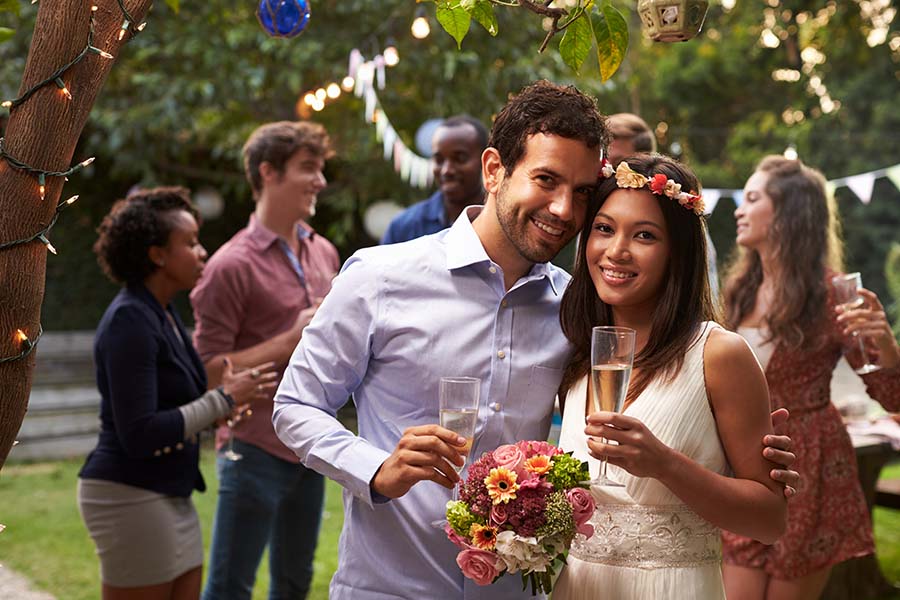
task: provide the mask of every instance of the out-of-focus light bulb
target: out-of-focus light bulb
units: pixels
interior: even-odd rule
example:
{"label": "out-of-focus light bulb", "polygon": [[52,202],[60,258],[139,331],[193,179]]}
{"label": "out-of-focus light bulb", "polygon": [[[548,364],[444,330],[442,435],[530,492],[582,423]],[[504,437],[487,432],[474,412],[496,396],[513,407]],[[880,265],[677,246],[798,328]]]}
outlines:
{"label": "out-of-focus light bulb", "polygon": [[390,45],[383,51],[383,55],[386,65],[390,67],[396,66],[399,62],[399,54],[396,46]]}
{"label": "out-of-focus light bulb", "polygon": [[326,93],[329,98],[334,99],[340,96],[341,91],[340,86],[335,83],[330,83],[326,89]]}
{"label": "out-of-focus light bulb", "polygon": [[355,82],[353,78],[348,75],[344,77],[342,81],[341,86],[343,90],[349,92],[354,88]]}
{"label": "out-of-focus light bulb", "polygon": [[423,16],[415,18],[411,26],[411,34],[417,39],[423,39],[429,36],[431,31],[429,21]]}
{"label": "out-of-focus light bulb", "polygon": [[798,157],[798,153],[796,147],[792,144],[785,149],[783,155],[785,159],[792,160],[796,160]]}
{"label": "out-of-focus light bulb", "polygon": [[320,88],[316,90],[315,94],[316,98],[320,101],[324,101],[327,96],[327,92],[324,88]]}

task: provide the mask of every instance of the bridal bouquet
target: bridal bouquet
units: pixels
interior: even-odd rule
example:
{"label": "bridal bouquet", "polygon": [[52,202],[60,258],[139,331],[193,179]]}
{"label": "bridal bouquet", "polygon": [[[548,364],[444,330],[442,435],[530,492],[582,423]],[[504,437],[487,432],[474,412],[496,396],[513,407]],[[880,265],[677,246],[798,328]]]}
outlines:
{"label": "bridal bouquet", "polygon": [[460,482],[459,500],[447,503],[445,533],[460,548],[456,561],[464,575],[480,585],[491,584],[505,573],[521,572],[524,590],[530,583],[532,594],[550,592],[557,562],[563,562],[576,532],[591,537],[594,527],[587,522],[594,511],[594,502],[585,482],[590,479],[588,465],[544,441],[522,441],[484,454],[469,467],[466,479]]}

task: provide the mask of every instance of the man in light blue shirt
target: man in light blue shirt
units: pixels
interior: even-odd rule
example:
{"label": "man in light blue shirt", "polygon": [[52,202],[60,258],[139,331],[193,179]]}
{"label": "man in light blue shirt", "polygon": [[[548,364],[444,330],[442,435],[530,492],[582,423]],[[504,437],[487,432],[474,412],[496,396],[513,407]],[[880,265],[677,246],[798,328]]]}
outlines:
{"label": "man in light blue shirt", "polygon": [[[460,465],[463,439],[439,426],[438,383],[441,376],[475,376],[483,383],[472,456],[521,439],[546,439],[555,395],[571,350],[559,327],[559,303],[569,276],[547,262],[579,231],[608,133],[593,101],[574,89],[538,81],[513,98],[498,115],[481,166],[487,197],[484,207],[467,207],[449,230],[400,244],[361,250],[348,260],[294,353],[275,398],[273,420],[278,436],[309,466],[344,486],[344,525],[340,542],[338,568],[330,585],[331,600],[510,599],[524,597],[519,576],[504,577],[487,588],[463,577],[455,561],[457,549],[433,523],[442,519],[451,488],[459,480],[450,464]],[[359,436],[345,429],[335,416],[351,393],[357,407]]]}

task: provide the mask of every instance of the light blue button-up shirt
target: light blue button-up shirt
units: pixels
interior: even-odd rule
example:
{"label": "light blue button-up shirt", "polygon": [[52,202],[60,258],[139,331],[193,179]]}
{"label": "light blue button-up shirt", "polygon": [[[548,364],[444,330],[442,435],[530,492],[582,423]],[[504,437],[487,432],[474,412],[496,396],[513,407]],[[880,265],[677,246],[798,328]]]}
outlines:
{"label": "light blue button-up shirt", "polygon": [[[482,207],[469,207],[450,229],[405,243],[360,250],[347,261],[297,347],[276,394],[273,422],[280,438],[309,467],[340,483],[344,489],[344,526],[340,540],[338,569],[329,587],[332,600],[530,598],[530,592],[523,592],[519,575],[506,576],[492,586],[480,587],[463,577],[455,561],[458,550],[432,522],[442,519],[451,492],[433,482],[417,482],[405,496],[394,500],[373,499],[369,484],[378,468],[394,450],[406,427],[439,423],[438,384],[441,376],[475,376],[483,381],[473,456],[522,439],[546,439],[556,392],[571,350],[559,327],[559,304],[569,275],[549,264],[537,264],[507,292],[501,268],[490,260],[470,222]],[[359,436],[346,429],[335,417],[352,393],[357,408]]]}

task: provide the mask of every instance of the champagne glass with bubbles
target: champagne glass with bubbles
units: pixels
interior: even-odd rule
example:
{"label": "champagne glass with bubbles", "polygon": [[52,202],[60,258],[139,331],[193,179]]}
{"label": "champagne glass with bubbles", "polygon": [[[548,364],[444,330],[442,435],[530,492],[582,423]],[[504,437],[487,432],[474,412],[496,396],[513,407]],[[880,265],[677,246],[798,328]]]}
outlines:
{"label": "champagne glass with bubbles", "polygon": [[[833,277],[831,281],[834,292],[836,303],[846,311],[861,307],[865,302],[864,298],[858,294],[858,289],[862,287],[861,278],[860,273],[857,272]],[[854,332],[852,336],[856,339],[863,358],[864,364],[854,370],[859,374],[867,374],[878,370],[882,367],[870,363],[863,338],[858,333]]]}
{"label": "champagne glass with bubbles", "polygon": [[[628,389],[633,365],[635,345],[635,331],[631,328],[611,326],[600,326],[592,328],[591,353],[591,363],[589,405],[588,409],[590,414],[600,411],[621,412]],[[590,482],[591,485],[622,487],[622,484],[607,477],[607,458],[602,458],[599,476]]]}
{"label": "champagne glass with bubbles", "polygon": [[[481,380],[473,377],[441,377],[439,391],[440,415],[440,425],[466,439],[466,443],[463,449],[464,462],[472,448],[477,420]],[[465,461],[462,466],[451,465],[459,474],[465,466]]]}

